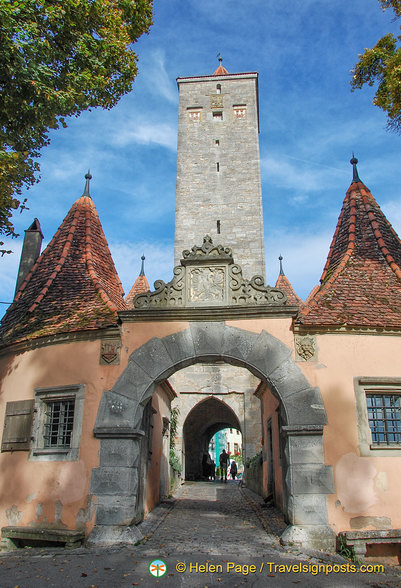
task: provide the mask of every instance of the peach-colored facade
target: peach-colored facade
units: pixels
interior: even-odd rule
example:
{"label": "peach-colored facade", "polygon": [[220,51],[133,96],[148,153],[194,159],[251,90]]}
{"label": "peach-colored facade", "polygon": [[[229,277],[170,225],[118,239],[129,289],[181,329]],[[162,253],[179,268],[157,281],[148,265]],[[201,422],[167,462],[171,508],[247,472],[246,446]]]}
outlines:
{"label": "peach-colored facade", "polygon": [[[77,385],[84,387],[83,417],[78,459],[68,461],[53,461],[33,459],[30,451],[5,451],[0,454],[1,481],[0,525],[59,527],[84,529],[88,536],[95,523],[98,497],[91,489],[91,472],[100,466],[101,440],[93,434],[104,391],[117,390],[120,377],[127,372],[132,357],[154,341],[168,340],[172,334],[185,334],[192,328],[187,321],[131,321],[122,322],[120,329],[121,346],[119,364],[104,365],[100,362],[102,333],[98,339],[63,342],[49,340],[41,346],[16,352],[4,350],[0,362],[1,391],[0,402],[0,422],[4,422],[6,402],[34,398],[35,390]],[[401,382],[401,368],[397,360],[401,355],[401,338],[393,335],[342,332],[310,335],[315,341],[315,354],[306,360],[297,355],[292,318],[285,317],[241,319],[226,321],[223,328],[250,337],[268,336],[270,341],[288,350],[289,362],[304,375],[311,388],[319,388],[327,420],[323,430],[324,466],[334,470],[334,492],[327,491],[328,523],[335,533],[345,530],[390,527],[401,527],[401,517],[398,506],[399,482],[401,475],[401,449],[369,449],[364,436],[359,394],[364,382]],[[287,513],[286,472],[290,463],[283,462],[282,416],[288,408],[285,398],[272,394],[269,381],[265,380],[257,392],[261,405],[264,495],[273,495],[276,504]],[[169,443],[166,427],[170,419],[170,404],[174,394],[165,382],[154,387],[151,398],[152,409],[151,450],[146,459],[143,513],[150,511],[169,490]],[[245,361],[237,363],[256,374],[254,365]],[[185,366],[195,361],[183,358]],[[180,368],[171,364],[171,373]]]}
{"label": "peach-colored facade", "polygon": [[[364,451],[363,431],[368,425],[362,421],[365,415],[358,408],[358,381],[368,381],[375,384],[374,390],[390,383],[400,390],[401,384],[401,364],[397,359],[401,353],[401,337],[392,335],[340,333],[316,334],[317,355],[310,361],[298,360],[297,364],[313,387],[319,387],[326,412],[328,422],[323,431],[325,464],[333,467],[335,492],[328,495],[328,508],[329,522],[335,532],[353,529],[370,529],[388,527],[401,528],[401,515],[399,507],[399,482],[401,478],[401,447],[372,447]],[[278,402],[266,386],[259,394],[262,400],[262,412],[264,423],[264,449],[267,460],[269,453],[269,441],[266,435],[266,423],[271,418],[273,437],[273,457],[275,477],[275,497],[278,504],[282,505],[282,471],[279,463]],[[264,465],[264,492],[268,495],[268,461]]]}
{"label": "peach-colored facade", "polygon": [[[56,389],[60,387],[78,385],[84,387],[84,397],[82,421],[78,459],[73,461],[51,461],[32,458],[31,451],[7,451],[0,453],[1,480],[0,485],[0,526],[47,526],[84,529],[88,535],[93,528],[97,497],[90,494],[90,481],[92,469],[98,467],[100,442],[93,433],[100,400],[104,391],[111,389],[126,367],[131,353],[157,334],[164,336],[188,325],[138,323],[133,330],[131,323],[121,329],[122,343],[119,365],[102,365],[99,360],[101,340],[71,341],[67,343],[54,343],[16,353],[4,353],[0,360],[0,422],[4,423],[7,402],[34,399],[36,389]],[[160,472],[164,473],[163,488],[169,489],[168,447],[162,435],[163,417],[169,421],[171,396],[159,385],[152,395],[153,418],[152,456],[147,466],[144,512],[148,512],[159,502],[161,485]]]}

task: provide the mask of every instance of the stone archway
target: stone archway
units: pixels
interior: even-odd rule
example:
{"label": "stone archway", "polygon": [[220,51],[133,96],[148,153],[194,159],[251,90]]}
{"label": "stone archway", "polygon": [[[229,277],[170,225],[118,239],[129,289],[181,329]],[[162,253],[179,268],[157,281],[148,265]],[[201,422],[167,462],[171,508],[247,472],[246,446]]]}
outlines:
{"label": "stone archway", "polygon": [[224,428],[234,428],[241,429],[239,421],[233,410],[224,402],[212,396],[202,400],[194,406],[187,416],[183,428],[183,432],[185,451],[185,471],[186,479],[200,479],[202,474],[202,454],[207,452],[210,439],[216,432]]}
{"label": "stone archway", "polygon": [[245,368],[269,385],[272,392],[280,401],[286,438],[284,450],[287,462],[286,481],[287,498],[286,515],[291,524],[284,533],[285,539],[306,545],[323,548],[333,547],[334,535],[328,523],[326,495],[333,492],[333,476],[331,467],[324,464],[323,440],[322,435],[327,419],[319,389],[312,387],[291,357],[291,349],[264,330],[259,334],[228,326],[223,322],[196,322],[185,330],[162,338],[153,338],[130,355],[129,364],[111,391],[103,392],[94,429],[95,436],[101,439],[100,465],[92,471],[90,492],[97,497],[96,524],[89,540],[94,543],[136,542],[139,532],[130,525],[134,517],[138,478],[139,443],[142,432],[139,428],[144,406],[158,384],[180,369],[194,363],[222,361]]}

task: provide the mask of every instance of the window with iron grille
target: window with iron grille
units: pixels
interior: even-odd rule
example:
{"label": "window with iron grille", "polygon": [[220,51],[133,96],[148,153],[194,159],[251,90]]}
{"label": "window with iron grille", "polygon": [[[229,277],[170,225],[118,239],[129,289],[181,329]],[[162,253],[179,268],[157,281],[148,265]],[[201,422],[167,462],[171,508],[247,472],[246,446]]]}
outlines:
{"label": "window with iron grille", "polygon": [[75,403],[75,398],[71,398],[69,399],[46,402],[46,421],[44,424],[44,447],[54,447],[67,448],[71,446],[72,433],[74,421]]}
{"label": "window with iron grille", "polygon": [[72,385],[49,388],[35,389],[35,415],[33,429],[33,441],[30,459],[34,460],[69,461],[79,459],[79,450],[82,427],[84,396],[84,385]]}
{"label": "window with iron grille", "polygon": [[366,393],[366,399],[369,425],[371,432],[372,440],[372,444],[379,446],[401,445],[401,394],[372,394]]}

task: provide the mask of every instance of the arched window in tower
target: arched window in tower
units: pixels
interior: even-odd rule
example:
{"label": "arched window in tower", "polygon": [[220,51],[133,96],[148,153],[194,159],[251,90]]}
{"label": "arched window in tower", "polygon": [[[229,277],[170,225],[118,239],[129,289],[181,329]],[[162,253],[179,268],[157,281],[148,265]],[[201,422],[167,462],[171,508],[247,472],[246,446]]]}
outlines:
{"label": "arched window in tower", "polygon": [[216,92],[217,94],[221,94],[221,84],[217,84],[216,88]]}

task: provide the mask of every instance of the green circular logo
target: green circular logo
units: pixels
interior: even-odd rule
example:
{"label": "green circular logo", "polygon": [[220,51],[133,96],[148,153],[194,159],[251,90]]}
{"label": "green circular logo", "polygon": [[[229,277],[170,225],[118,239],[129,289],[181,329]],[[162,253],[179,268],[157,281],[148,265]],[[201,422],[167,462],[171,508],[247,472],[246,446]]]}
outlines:
{"label": "green circular logo", "polygon": [[161,560],[153,560],[149,565],[149,574],[155,577],[161,577],[165,575],[167,571],[167,567],[166,563]]}

